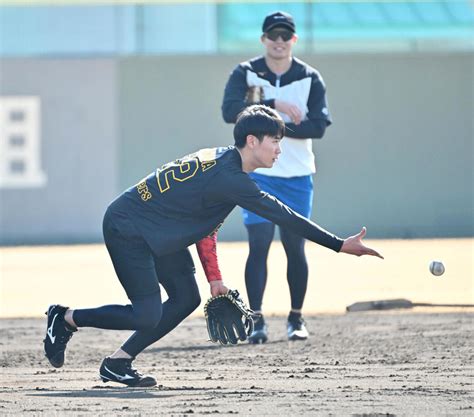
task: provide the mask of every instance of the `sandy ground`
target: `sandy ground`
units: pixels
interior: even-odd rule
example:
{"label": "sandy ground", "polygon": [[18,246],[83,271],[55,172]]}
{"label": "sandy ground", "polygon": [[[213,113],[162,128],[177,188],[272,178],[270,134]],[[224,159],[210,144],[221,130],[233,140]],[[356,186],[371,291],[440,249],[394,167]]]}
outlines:
{"label": "sandy ground", "polygon": [[[222,347],[209,343],[201,307],[172,333],[146,350],[134,363],[140,371],[152,374],[158,379],[159,386],[147,389],[133,389],[100,382],[97,369],[103,357],[113,352],[129,333],[82,328],[71,340],[65,366],[59,370],[53,369],[44,357],[42,344],[45,328],[44,312],[49,304],[59,302],[76,307],[127,301],[118,283],[103,245],[0,248],[0,350],[1,356],[0,415],[57,416],[163,415],[216,414],[260,415],[409,416],[474,416],[473,378],[474,374],[473,331],[474,309],[419,308],[411,310],[344,314],[345,306],[357,301],[397,298],[406,298],[416,302],[449,303],[474,303],[473,284],[473,239],[445,239],[441,240],[367,241],[385,255],[385,261],[339,255],[312,244],[307,245],[310,274],[305,313],[311,336],[306,342],[288,342],[285,337],[285,317],[289,308],[289,297],[285,277],[286,265],[284,253],[279,242],[272,246],[269,262],[269,280],[263,307],[269,319],[270,341],[266,345],[252,346],[245,343],[234,347]],[[245,298],[243,272],[247,249],[245,243],[220,243],[219,253],[223,274],[229,286],[240,289]],[[437,279],[429,274],[428,264],[435,257],[445,261],[446,273]],[[197,261],[197,280],[204,300],[208,297],[208,287]]]}
{"label": "sandy ground", "polygon": [[206,330],[203,318],[188,319],[171,334],[144,352],[135,362],[137,368],[156,377],[160,383],[156,388],[132,389],[110,383],[104,384],[98,379],[98,367],[102,358],[114,350],[126,336],[127,332],[81,329],[69,343],[66,365],[58,370],[52,368],[43,356],[42,343],[45,327],[44,319],[1,319],[1,362],[0,415],[90,416],[130,415],[204,415],[213,414],[264,415],[403,416],[470,416],[474,415],[472,328],[474,314],[470,313],[354,313],[342,315],[319,315],[308,317],[308,326],[311,331],[311,338],[304,342],[288,342],[284,336],[284,317],[270,317],[271,342],[260,346],[244,344],[230,347],[221,347],[206,341]]}
{"label": "sandy ground", "polygon": [[[474,239],[435,239],[429,240],[367,240],[367,244],[379,250],[385,257],[384,261],[371,257],[359,258],[333,252],[308,241],[306,249],[310,273],[304,310],[306,314],[333,313],[344,313],[346,305],[359,301],[395,298],[407,298],[416,302],[474,304]],[[128,301],[116,277],[104,244],[92,245],[17,247],[0,247],[0,317],[40,317],[49,304],[61,302],[65,305],[84,307],[115,303],[124,303]],[[286,258],[281,244],[275,241],[271,249],[268,264],[268,282],[263,305],[265,312],[284,315],[288,313],[290,307],[288,286],[286,282]],[[246,243],[219,242],[218,254],[224,279],[229,287],[237,288],[245,298],[244,268],[248,250]],[[197,279],[203,301],[209,296],[209,288],[194,248],[192,246],[197,272]],[[432,259],[442,259],[447,270],[442,277],[435,277],[430,274],[428,266]],[[194,315],[203,315],[201,306]]]}

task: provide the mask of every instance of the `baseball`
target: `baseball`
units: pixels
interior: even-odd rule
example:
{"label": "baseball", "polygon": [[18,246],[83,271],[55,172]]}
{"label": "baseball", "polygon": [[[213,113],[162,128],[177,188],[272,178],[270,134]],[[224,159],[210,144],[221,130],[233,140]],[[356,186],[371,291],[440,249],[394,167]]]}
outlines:
{"label": "baseball", "polygon": [[435,260],[431,262],[429,268],[431,273],[436,276],[440,276],[445,272],[445,268],[444,264],[440,261],[437,261]]}

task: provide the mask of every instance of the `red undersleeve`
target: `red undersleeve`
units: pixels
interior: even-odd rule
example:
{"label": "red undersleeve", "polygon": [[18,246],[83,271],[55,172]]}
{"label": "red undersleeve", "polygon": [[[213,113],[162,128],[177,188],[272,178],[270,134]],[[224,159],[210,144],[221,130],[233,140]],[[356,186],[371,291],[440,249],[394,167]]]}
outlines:
{"label": "red undersleeve", "polygon": [[209,282],[213,281],[222,280],[222,276],[218,266],[216,246],[217,244],[217,233],[213,233],[212,235],[204,238],[196,243],[197,251],[201,261],[206,277]]}

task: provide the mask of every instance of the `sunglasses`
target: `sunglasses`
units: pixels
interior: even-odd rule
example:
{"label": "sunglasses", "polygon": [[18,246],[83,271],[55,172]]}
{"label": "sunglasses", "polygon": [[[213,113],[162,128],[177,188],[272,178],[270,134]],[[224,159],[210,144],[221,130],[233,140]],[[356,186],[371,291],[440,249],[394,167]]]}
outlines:
{"label": "sunglasses", "polygon": [[284,42],[287,42],[293,37],[294,33],[288,30],[276,29],[265,33],[265,36],[272,41],[277,41],[277,40],[280,36]]}

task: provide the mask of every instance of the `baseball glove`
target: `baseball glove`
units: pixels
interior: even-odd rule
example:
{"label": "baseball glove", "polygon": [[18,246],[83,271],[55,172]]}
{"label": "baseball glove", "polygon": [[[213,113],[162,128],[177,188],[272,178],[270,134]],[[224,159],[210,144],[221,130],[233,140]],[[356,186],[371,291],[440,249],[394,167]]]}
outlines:
{"label": "baseball glove", "polygon": [[253,311],[246,306],[239,294],[238,290],[229,290],[227,294],[209,298],[204,307],[204,311],[210,340],[215,343],[218,342],[224,345],[231,344],[237,344],[238,340],[245,341],[253,330],[254,326],[252,317]]}

